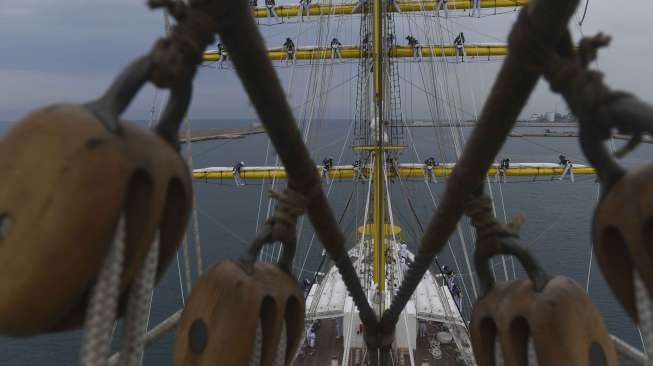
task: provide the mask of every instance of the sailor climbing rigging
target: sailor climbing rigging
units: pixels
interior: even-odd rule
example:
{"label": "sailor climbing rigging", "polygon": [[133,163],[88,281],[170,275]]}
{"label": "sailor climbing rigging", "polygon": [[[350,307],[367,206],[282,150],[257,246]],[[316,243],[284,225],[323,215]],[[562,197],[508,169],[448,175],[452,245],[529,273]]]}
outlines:
{"label": "sailor climbing rigging", "polygon": [[361,54],[364,56],[366,56],[368,52],[370,47],[369,48],[370,39],[370,35],[368,32],[361,40],[360,47],[361,45]]}
{"label": "sailor climbing rigging", "polygon": [[571,161],[563,154],[559,155],[559,165],[563,166],[565,168],[564,169],[561,175],[556,179],[560,180],[563,180],[566,175],[569,175],[570,180],[573,184],[574,180],[573,165]]}
{"label": "sailor climbing rigging", "polygon": [[239,161],[241,162],[236,163],[232,170],[233,172],[234,179],[237,186],[245,186],[245,184],[242,178],[241,177],[241,171],[242,169],[245,165],[243,161]]}
{"label": "sailor climbing rigging", "polygon": [[300,18],[302,22],[303,20],[304,15],[309,16],[310,14],[310,4],[312,0],[299,0],[299,4],[298,15]]}
{"label": "sailor climbing rigging", "polygon": [[401,241],[400,247],[399,250],[399,257],[404,260],[408,258],[408,250],[406,241]]}
{"label": "sailor climbing rigging", "polygon": [[219,57],[220,68],[223,68],[223,64],[228,60],[228,55],[224,46],[222,43],[218,43],[217,46],[217,53]]}
{"label": "sailor climbing rigging", "polygon": [[304,298],[308,298],[307,297],[310,292],[311,286],[311,280],[308,278],[304,278],[303,282],[304,294]]}
{"label": "sailor climbing rigging", "polygon": [[388,0],[388,5],[393,8],[393,10],[400,14],[401,10],[397,1],[398,0]]}
{"label": "sailor climbing rigging", "polygon": [[440,15],[440,10],[444,10],[445,18],[448,18],[448,0],[440,0],[438,1],[437,14],[438,18]]}
{"label": "sailor climbing rigging", "polygon": [[495,181],[500,182],[506,182],[507,178],[506,179],[507,171],[510,167],[510,159],[511,158],[507,157],[503,159],[502,159],[496,171],[496,176]]}
{"label": "sailor climbing rigging", "polygon": [[464,43],[465,45],[465,38],[463,32],[460,32],[453,42],[456,49],[456,62],[459,62],[459,58],[462,58],[462,62],[464,62],[465,54]]}
{"label": "sailor climbing rigging", "polygon": [[366,179],[363,173],[362,168],[362,164],[361,160],[357,160],[352,163],[353,168],[353,180],[356,181],[365,181]]}
{"label": "sailor climbing rigging", "polygon": [[276,17],[277,17],[277,15],[274,9],[276,7],[276,3],[275,0],[265,0],[266,7],[268,16],[269,18]]}
{"label": "sailor climbing rigging", "polygon": [[417,58],[420,62],[422,58],[421,46],[416,38],[410,35],[406,37],[407,42],[408,40],[408,45],[412,48],[413,58]]}
{"label": "sailor climbing rigging", "polygon": [[470,17],[471,15],[472,17],[476,15],[479,19],[481,15],[481,0],[472,0],[472,5],[470,13]]}
{"label": "sailor climbing rigging", "polygon": [[394,46],[395,36],[393,33],[389,33],[387,36],[386,41],[387,39],[387,49],[389,50]]}
{"label": "sailor climbing rigging", "polygon": [[430,183],[437,183],[437,179],[435,174],[434,169],[437,165],[437,163],[433,157],[429,157],[429,158],[425,160],[424,164],[425,168],[425,182]]}
{"label": "sailor climbing rigging", "polygon": [[450,291],[450,292],[459,311],[462,312],[462,302],[461,293],[459,288],[455,280],[455,275],[451,269],[444,265],[441,270],[445,278],[446,284]]}
{"label": "sailor climbing rigging", "polygon": [[313,350],[315,347],[317,337],[316,333],[317,329],[316,323],[313,323],[307,328],[306,333],[306,343],[310,350],[309,352],[313,352]]}
{"label": "sailor climbing rigging", "polygon": [[332,53],[331,54],[332,59],[335,58],[342,58],[341,52],[341,48],[342,44],[341,43],[337,38],[333,38],[330,45]]}
{"label": "sailor climbing rigging", "polygon": [[293,41],[288,36],[285,41],[283,45],[283,49],[286,53],[286,58],[287,62],[293,62],[294,64],[295,58],[295,45]]}
{"label": "sailor climbing rigging", "polygon": [[363,7],[367,5],[367,0],[358,0],[357,4],[352,8],[352,13],[356,13],[360,11]]}
{"label": "sailor climbing rigging", "polygon": [[333,161],[333,157],[327,157],[323,159],[322,164],[323,164],[321,172],[321,177],[324,178],[327,184],[330,184],[331,180],[330,179],[329,172],[333,166],[334,162]]}

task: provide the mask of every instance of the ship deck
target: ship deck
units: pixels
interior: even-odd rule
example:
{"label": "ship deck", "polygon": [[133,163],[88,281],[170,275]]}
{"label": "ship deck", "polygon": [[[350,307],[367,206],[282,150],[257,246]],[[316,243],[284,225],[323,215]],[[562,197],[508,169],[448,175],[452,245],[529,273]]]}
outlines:
{"label": "ship deck", "polygon": [[[304,344],[298,356],[295,361],[294,365],[299,366],[328,366],[335,365],[342,366],[343,350],[343,338],[336,339],[336,321],[333,319],[323,319],[320,323],[320,327],[317,333],[315,348],[311,349]],[[438,332],[446,329],[442,323],[432,321],[427,323],[427,336],[419,338],[414,356],[415,365],[420,366],[457,366],[466,364],[460,358],[456,347],[453,343],[448,345],[440,345],[440,350],[443,352],[439,358],[434,357],[432,353],[432,340],[435,339]],[[355,350],[350,358],[349,366],[362,366],[367,364],[362,362],[364,351],[360,350],[357,355]],[[397,355],[399,360],[398,366],[409,366],[411,365],[409,352],[404,351],[401,355]]]}

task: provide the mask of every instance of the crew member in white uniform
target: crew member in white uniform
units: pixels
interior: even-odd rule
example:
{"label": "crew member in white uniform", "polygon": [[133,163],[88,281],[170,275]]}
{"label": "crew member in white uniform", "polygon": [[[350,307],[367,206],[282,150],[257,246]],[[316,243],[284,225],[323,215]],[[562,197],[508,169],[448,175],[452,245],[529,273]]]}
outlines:
{"label": "crew member in white uniform", "polygon": [[437,15],[439,18],[440,10],[444,10],[445,18],[448,18],[448,0],[439,0],[438,5],[437,11]]}
{"label": "crew member in white uniform", "polygon": [[245,186],[245,184],[241,177],[241,171],[244,166],[245,165],[243,161],[240,161],[234,166],[232,171],[233,173],[234,179],[237,186]]}

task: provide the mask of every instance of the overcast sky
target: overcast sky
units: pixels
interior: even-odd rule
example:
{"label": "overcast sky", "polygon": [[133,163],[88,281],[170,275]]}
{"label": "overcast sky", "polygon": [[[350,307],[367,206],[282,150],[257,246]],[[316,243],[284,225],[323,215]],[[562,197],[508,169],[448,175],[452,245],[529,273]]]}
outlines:
{"label": "overcast sky", "polygon": [[[160,11],[150,11],[142,0],[0,0],[0,120],[14,120],[35,107],[56,102],[83,102],[100,95],[119,71],[131,60],[147,51],[162,32],[162,15]],[[651,39],[653,6],[652,0],[608,1],[592,0],[582,31],[587,35],[600,30],[612,35],[614,40],[610,48],[601,52],[598,67],[606,72],[609,85],[631,91],[647,101],[653,101],[653,43]],[[195,93],[190,113],[191,118],[253,118],[253,112],[242,92],[240,84],[231,71],[203,68],[195,82]],[[448,25],[448,32],[465,31],[469,42],[499,42],[505,38],[516,13],[510,13],[481,19],[455,18]],[[474,92],[480,101],[494,79],[499,63],[459,66],[463,76],[461,90]],[[306,22],[301,30],[297,24],[261,28],[270,46],[279,46],[282,38],[299,34],[297,45],[311,44],[311,31],[317,28],[316,22]],[[554,109],[563,110],[564,105],[541,83],[523,114],[525,116]],[[149,87],[142,91],[127,113],[129,119],[148,119],[155,91]],[[350,112],[344,106],[352,98],[349,91],[335,94],[326,117],[338,118],[350,116]],[[343,43],[356,41],[358,26],[340,19],[334,27]],[[300,104],[306,87],[306,69],[297,71],[294,79],[292,105]],[[345,81],[352,76],[352,67],[338,66],[333,86]],[[426,116],[427,107],[418,101],[415,106],[415,117]],[[290,69],[279,69],[280,77],[287,83]],[[351,89],[352,84],[345,84],[342,89]],[[578,27],[572,27],[577,39]]]}

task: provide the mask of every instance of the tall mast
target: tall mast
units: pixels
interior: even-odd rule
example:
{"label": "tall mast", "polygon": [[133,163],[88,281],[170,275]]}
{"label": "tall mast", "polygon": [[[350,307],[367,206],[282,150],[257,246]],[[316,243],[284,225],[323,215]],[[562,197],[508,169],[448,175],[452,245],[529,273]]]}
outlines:
{"label": "tall mast", "polygon": [[385,259],[384,236],[385,232],[384,185],[384,143],[383,138],[384,134],[383,115],[384,75],[383,69],[385,52],[383,38],[384,18],[385,0],[373,0],[373,49],[374,65],[373,69],[374,97],[374,110],[373,116],[376,120],[376,141],[376,149],[374,149],[374,172],[373,176],[374,192],[373,201],[374,205],[373,210],[374,277],[380,293],[385,290]]}

